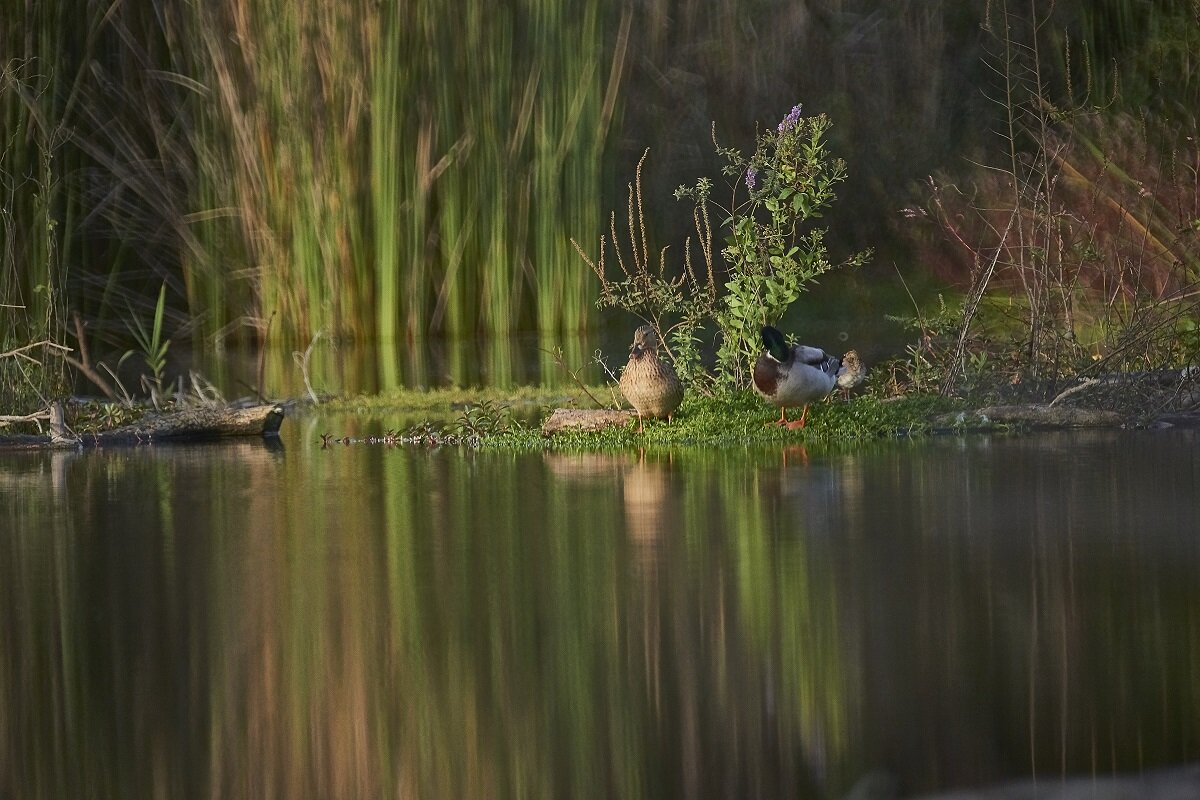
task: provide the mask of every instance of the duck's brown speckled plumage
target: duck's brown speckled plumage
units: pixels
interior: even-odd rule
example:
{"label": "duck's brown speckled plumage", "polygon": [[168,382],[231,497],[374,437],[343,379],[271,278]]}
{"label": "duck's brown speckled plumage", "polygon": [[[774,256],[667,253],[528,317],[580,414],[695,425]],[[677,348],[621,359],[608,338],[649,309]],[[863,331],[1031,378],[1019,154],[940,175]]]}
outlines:
{"label": "duck's brown speckled plumage", "polygon": [[866,369],[855,349],[845,352],[841,359],[841,366],[837,378],[837,385],[842,391],[844,398],[848,396],[850,391],[862,383],[866,376]]}
{"label": "duck's brown speckled plumage", "polygon": [[640,425],[643,417],[670,418],[683,399],[683,387],[671,365],[658,357],[658,337],[652,326],[644,325],[636,329],[628,360],[619,382],[622,393],[638,413]]}

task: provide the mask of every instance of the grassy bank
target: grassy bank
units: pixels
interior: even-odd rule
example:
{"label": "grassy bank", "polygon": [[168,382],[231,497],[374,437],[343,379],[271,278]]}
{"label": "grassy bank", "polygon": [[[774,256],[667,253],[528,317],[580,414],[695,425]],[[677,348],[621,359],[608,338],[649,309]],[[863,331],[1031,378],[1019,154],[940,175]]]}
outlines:
{"label": "grassy bank", "polygon": [[778,410],[750,392],[733,392],[716,397],[688,396],[671,421],[647,419],[643,433],[638,431],[636,423],[595,432],[565,432],[546,437],[539,428],[543,419],[556,407],[594,408],[598,397],[611,409],[612,387],[598,386],[587,390],[549,391],[530,388],[513,391],[451,389],[343,399],[323,404],[318,411],[344,421],[360,415],[378,422],[372,428],[355,425],[353,434],[332,428],[327,432],[331,443],[349,437],[351,444],[467,445],[487,449],[526,450],[559,449],[595,450],[685,446],[738,446],[749,444],[851,443],[881,438],[920,435],[930,430],[937,415],[963,407],[963,403],[928,394],[888,399],[864,395],[845,400],[834,398],[810,407],[808,426],[801,430],[787,430],[771,423],[778,418]]}

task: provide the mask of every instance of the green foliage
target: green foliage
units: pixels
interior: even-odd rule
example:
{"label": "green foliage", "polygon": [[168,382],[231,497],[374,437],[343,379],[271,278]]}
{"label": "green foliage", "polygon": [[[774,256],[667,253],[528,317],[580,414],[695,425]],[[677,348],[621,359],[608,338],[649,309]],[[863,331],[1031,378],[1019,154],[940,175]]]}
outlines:
{"label": "green foliage", "polygon": [[[717,153],[725,160],[722,175],[733,180],[729,212],[721,227],[727,233],[721,254],[728,268],[728,280],[713,312],[720,335],[717,374],[726,385],[745,386],[751,366],[761,349],[759,332],[764,324],[776,324],[811,282],[832,269],[861,266],[869,256],[869,252],[858,253],[837,265],[829,262],[823,230],[807,224],[820,217],[835,199],[834,187],[846,179],[846,163],[829,155],[825,140],[831,122],[825,114],[805,118],[797,104],[774,129],[759,133],[755,151],[748,159],[738,149],[717,145]],[[676,191],[676,199],[691,198],[699,207],[708,204],[711,184],[704,179],[691,186],[680,186]],[[749,196],[738,200],[742,182]]]}
{"label": "green foliage", "polygon": [[76,432],[82,434],[104,431],[135,422],[142,417],[143,411],[141,407],[112,402],[91,400],[78,405],[72,404],[67,407],[69,426]]}
{"label": "green foliage", "polygon": [[460,436],[476,438],[495,435],[511,431],[515,425],[504,408],[489,400],[483,400],[477,404],[468,406],[451,426],[453,432]]}
{"label": "green foliage", "polygon": [[166,284],[163,284],[158,297],[152,322],[148,327],[132,310],[130,311],[129,330],[137,344],[144,362],[151,373],[151,380],[156,388],[160,390],[166,366],[166,354],[172,341],[168,338],[164,339],[162,333],[165,305]]}
{"label": "green foliage", "polygon": [[[714,387],[724,390],[746,386],[753,362],[760,350],[759,332],[764,324],[775,324],[815,279],[834,269],[860,266],[870,255],[860,252],[837,264],[830,261],[824,241],[824,230],[812,225],[835,200],[834,187],[846,178],[845,163],[829,155],[824,138],[831,123],[825,115],[804,118],[798,105],[773,129],[759,134],[754,153],[747,158],[738,150],[714,143],[724,163],[722,174],[731,181],[729,207],[723,207],[712,200],[714,182],[708,176],[676,189],[675,198],[694,202],[693,219],[704,270],[693,262],[692,239],[685,242],[683,270],[673,277],[667,271],[666,247],[659,252],[657,269],[652,268],[641,198],[642,161],[628,193],[630,259],[622,257],[614,216],[609,229],[623,279],[611,280],[605,270],[606,238],[601,237],[599,258],[591,260],[576,243],[576,249],[601,280],[600,307],[615,307],[630,311],[655,327],[667,345],[681,378],[696,388]],[[703,331],[710,326],[717,338],[717,363],[713,375],[704,374],[699,363]],[[725,243],[720,252],[725,279],[717,278],[710,213],[714,207],[724,214],[720,227]]]}

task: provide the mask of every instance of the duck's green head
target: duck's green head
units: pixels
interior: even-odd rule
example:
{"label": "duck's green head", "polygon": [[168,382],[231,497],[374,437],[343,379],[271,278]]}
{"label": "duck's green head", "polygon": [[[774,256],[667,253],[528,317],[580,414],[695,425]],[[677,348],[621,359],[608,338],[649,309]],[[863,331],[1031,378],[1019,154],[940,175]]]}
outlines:
{"label": "duck's green head", "polygon": [[761,331],[761,337],[765,348],[772,358],[777,361],[782,363],[788,360],[790,353],[790,349],[783,334],[777,329],[771,326],[764,326]]}

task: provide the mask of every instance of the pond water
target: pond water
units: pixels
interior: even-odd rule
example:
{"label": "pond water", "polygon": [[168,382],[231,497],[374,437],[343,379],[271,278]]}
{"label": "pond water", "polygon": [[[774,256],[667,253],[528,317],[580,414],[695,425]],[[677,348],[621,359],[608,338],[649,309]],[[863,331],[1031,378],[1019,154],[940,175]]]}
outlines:
{"label": "pond water", "polygon": [[282,441],[0,455],[0,798],[377,798],[843,798],[866,775],[889,776],[898,797],[1018,780],[1053,786],[1065,778],[1139,772],[1200,761],[1200,439],[1186,430],[870,442],[847,449],[807,448],[516,454],[353,446],[322,449],[316,431],[340,424],[320,418],[288,420]]}

